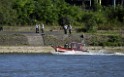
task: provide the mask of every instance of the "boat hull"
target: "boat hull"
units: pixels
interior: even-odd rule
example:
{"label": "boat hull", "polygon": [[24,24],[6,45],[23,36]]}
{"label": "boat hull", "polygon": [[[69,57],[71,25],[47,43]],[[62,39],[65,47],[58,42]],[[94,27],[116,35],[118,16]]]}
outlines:
{"label": "boat hull", "polygon": [[52,54],[61,55],[89,55],[89,52],[85,52],[77,51],[69,51],[63,52],[59,52],[53,51],[55,52],[51,52]]}
{"label": "boat hull", "polygon": [[52,54],[56,54],[69,55],[81,55],[85,54],[85,56],[88,52],[86,48],[80,43],[77,43],[73,42],[65,46],[52,46],[55,50],[56,51],[52,52]]}

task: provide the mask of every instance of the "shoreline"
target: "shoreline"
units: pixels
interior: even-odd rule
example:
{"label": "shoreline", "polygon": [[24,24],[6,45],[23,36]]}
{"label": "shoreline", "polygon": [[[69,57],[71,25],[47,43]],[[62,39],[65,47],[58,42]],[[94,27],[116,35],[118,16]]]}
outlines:
{"label": "shoreline", "polygon": [[[5,53],[50,53],[54,51],[54,49],[50,46],[0,46],[0,54]],[[94,46],[89,46],[87,47],[86,47],[89,51],[94,52],[100,52],[98,51],[103,50],[107,52],[123,52],[124,54],[124,47],[108,47]]]}
{"label": "shoreline", "polygon": [[54,50],[53,49],[53,48],[49,46],[0,46],[0,54],[5,53],[49,53]]}

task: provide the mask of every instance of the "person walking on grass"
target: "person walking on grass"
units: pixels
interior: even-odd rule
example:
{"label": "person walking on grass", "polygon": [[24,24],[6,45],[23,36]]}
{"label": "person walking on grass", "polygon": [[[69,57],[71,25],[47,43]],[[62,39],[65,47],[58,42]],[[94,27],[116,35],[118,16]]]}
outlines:
{"label": "person walking on grass", "polygon": [[39,33],[39,26],[40,25],[36,24],[35,29],[36,29],[36,33]]}
{"label": "person walking on grass", "polygon": [[3,31],[3,27],[1,25],[0,27],[0,31]]}
{"label": "person walking on grass", "polygon": [[40,24],[38,25],[39,33],[41,32],[41,30],[40,32],[41,28]]}
{"label": "person walking on grass", "polygon": [[67,25],[65,23],[64,28],[64,33],[67,34]]}
{"label": "person walking on grass", "polygon": [[69,34],[73,33],[72,32],[72,26],[70,24],[68,27],[69,30]]}
{"label": "person walking on grass", "polygon": [[42,24],[41,31],[43,34],[44,32],[44,24]]}

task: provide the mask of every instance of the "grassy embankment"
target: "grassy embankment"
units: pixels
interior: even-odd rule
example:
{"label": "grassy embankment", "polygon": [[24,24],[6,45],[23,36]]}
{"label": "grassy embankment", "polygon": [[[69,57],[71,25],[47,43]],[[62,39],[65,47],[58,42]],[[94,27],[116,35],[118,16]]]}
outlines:
{"label": "grassy embankment", "polygon": [[[68,37],[69,36],[64,35],[62,30],[60,31],[58,31],[59,29],[59,27],[55,28],[57,27],[49,28],[51,27],[46,28],[46,36],[45,34],[43,38],[45,39],[44,41],[45,45],[44,46],[46,47],[36,46],[30,46],[27,39],[25,35],[16,33],[17,32],[30,32],[34,33],[35,32],[35,28],[32,26],[30,27],[4,27],[4,31],[2,32],[0,32],[0,46],[1,44],[0,49],[1,53],[9,53],[7,52],[12,53],[16,53],[14,52],[18,53],[43,53],[43,51],[50,52],[51,49],[52,51],[51,47],[48,46],[53,45],[63,45],[67,42],[73,41],[80,42],[82,41],[82,37],[81,39],[80,37],[83,33],[85,38],[85,42],[88,47],[88,49],[95,50],[95,49],[100,50],[98,49],[104,48],[109,50],[112,49],[110,50],[115,50],[115,49],[120,51],[121,50],[122,52],[124,44],[124,39],[123,35],[121,36],[120,32],[117,30],[102,31],[98,31],[95,33],[85,33],[81,32],[77,33],[74,28],[72,35]],[[58,34],[53,34],[57,32],[54,31],[57,31],[58,33]],[[15,33],[10,33],[13,32]],[[49,33],[50,31],[50,35]],[[60,35],[59,33],[60,32]],[[20,51],[21,49],[21,52]]]}
{"label": "grassy embankment", "polygon": [[[80,42],[82,41],[82,38],[80,37],[83,33],[85,41],[85,42],[87,45],[94,46],[124,46],[124,34],[119,30],[98,30],[97,32],[91,33],[77,32],[76,30],[78,29],[74,28],[73,27],[73,32],[71,36],[67,37],[69,36],[64,35],[64,34],[63,30],[60,30],[60,27],[52,26],[54,27],[46,27],[45,30],[46,35],[43,36],[44,40],[45,38],[44,42],[46,46],[51,45],[62,45],[67,42],[73,41]],[[13,26],[9,27],[5,26],[4,29],[3,34],[1,31],[0,34],[0,45],[28,45],[27,39],[25,35],[17,33],[20,32],[28,32],[26,33],[30,32],[35,33],[35,28],[34,26],[26,27],[28,26],[21,27],[17,27]],[[15,33],[10,33],[13,32]]]}

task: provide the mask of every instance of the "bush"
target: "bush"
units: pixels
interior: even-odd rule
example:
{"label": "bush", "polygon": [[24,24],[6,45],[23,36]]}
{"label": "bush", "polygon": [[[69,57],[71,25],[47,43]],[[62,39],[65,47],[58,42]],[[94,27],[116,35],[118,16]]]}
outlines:
{"label": "bush", "polygon": [[91,19],[85,23],[85,26],[86,32],[96,32],[97,30],[97,24],[95,20]]}
{"label": "bush", "polygon": [[113,7],[109,6],[111,7],[106,7],[105,10],[105,14],[109,20],[110,21],[111,21],[115,20],[120,22],[124,22],[124,10],[123,6],[119,5],[115,7]]}
{"label": "bush", "polygon": [[[71,5],[65,2],[65,0],[1,0],[0,3],[0,24],[5,25],[33,25],[37,22],[34,21],[36,21],[40,23],[48,24],[52,25],[57,24],[61,25],[66,24],[71,24],[75,26],[82,26],[82,23],[85,23],[86,25],[85,31],[86,29],[89,33],[90,29],[92,31],[90,32],[98,30],[97,29],[97,28],[104,29],[105,26],[105,30],[109,24],[109,26],[108,28],[113,28],[116,26],[114,25],[119,26],[119,25],[123,26],[124,22],[124,7],[120,5],[117,5],[117,7],[111,7],[113,6],[107,7],[103,7],[96,2],[96,0],[94,0],[94,5],[92,6],[93,10],[92,9],[88,10],[85,9],[85,10],[80,7],[82,6]],[[61,19],[63,19],[65,20],[61,22]],[[86,28],[89,27],[91,28]],[[101,25],[102,23],[102,27]],[[104,24],[106,25],[103,25]]]}

